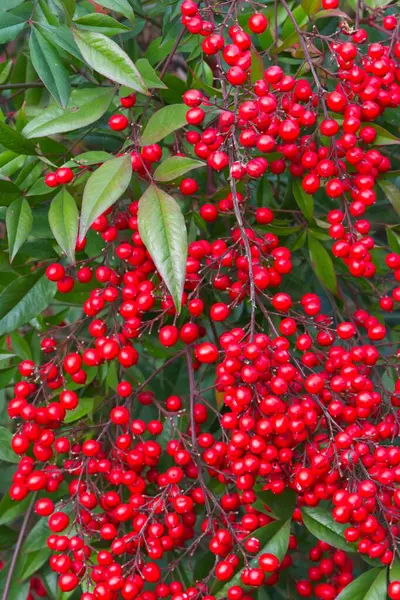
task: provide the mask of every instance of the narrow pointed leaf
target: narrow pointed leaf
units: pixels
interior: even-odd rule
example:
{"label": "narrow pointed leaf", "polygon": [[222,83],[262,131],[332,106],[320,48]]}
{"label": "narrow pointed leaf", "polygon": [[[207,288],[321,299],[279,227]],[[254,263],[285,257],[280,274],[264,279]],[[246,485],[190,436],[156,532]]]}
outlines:
{"label": "narrow pointed leaf", "polygon": [[78,24],[83,29],[93,30],[108,36],[113,36],[126,31],[130,31],[130,28],[119,22],[115,19],[107,15],[100,13],[90,13],[74,19],[74,23]]}
{"label": "narrow pointed leaf", "polygon": [[36,154],[34,146],[32,142],[28,140],[20,133],[13,128],[1,121],[0,122],[0,144],[1,144],[10,150],[19,154],[28,155],[34,155]]}
{"label": "narrow pointed leaf", "polygon": [[0,294],[0,335],[10,332],[27,323],[42,313],[50,303],[54,296],[57,289],[55,283],[48,280],[42,270],[23,277],[20,277],[8,285]]}
{"label": "narrow pointed leaf", "polygon": [[299,181],[295,180],[293,183],[293,194],[295,198],[296,202],[305,218],[309,221],[312,220],[314,212],[314,203],[313,196],[306,193],[303,189]]}
{"label": "narrow pointed leaf", "polygon": [[75,249],[78,232],[78,225],[79,213],[74,199],[68,191],[64,187],[53,200],[50,207],[48,216],[50,227],[57,242],[72,264],[75,262]]}
{"label": "narrow pointed leaf", "polygon": [[387,580],[387,568],[374,568],[365,572],[345,587],[337,597],[336,600],[382,600],[386,598]]}
{"label": "narrow pointed leaf", "polygon": [[173,299],[176,308],[179,314],[181,307],[181,301],[185,279],[187,251],[187,232],[184,218],[179,206],[171,195],[151,184],[139,201],[138,223],[140,235],[160,274]]}
{"label": "narrow pointed leaf", "polygon": [[154,173],[154,179],[160,182],[164,182],[173,180],[183,175],[192,170],[205,166],[205,163],[201,161],[192,159],[187,157],[174,156],[169,158],[168,158],[157,167]]}
{"label": "narrow pointed leaf", "polygon": [[9,430],[4,427],[0,427],[0,460],[4,461],[8,463],[19,463],[19,458],[13,451],[11,447],[12,434]]}
{"label": "narrow pointed leaf", "polygon": [[114,88],[88,88],[73,91],[67,106],[65,110],[54,104],[41,112],[39,116],[36,117],[26,125],[22,133],[25,137],[30,138],[44,137],[50,135],[72,131],[89,125],[101,118],[108,108],[115,92]]}
{"label": "narrow pointed leaf", "polygon": [[186,124],[186,119],[187,107],[183,104],[174,104],[163,107],[152,116],[148,122],[142,134],[140,141],[141,145],[150,145],[156,143],[174,131],[180,128]]}
{"label": "narrow pointed leaf", "polygon": [[143,80],[148,88],[168,89],[167,87],[161,80],[158,76],[156,72],[150,64],[148,60],[144,58],[139,58],[135,64],[142,77]]}
{"label": "narrow pointed leaf", "polygon": [[130,182],[132,172],[130,156],[126,155],[106,162],[91,175],[86,184],[83,195],[80,224],[79,239],[83,239],[95,219],[116,202],[126,190]]}
{"label": "narrow pointed leaf", "polygon": [[377,182],[385,194],[390,203],[392,204],[393,208],[398,215],[400,215],[400,191],[398,187],[393,183],[389,181],[385,180],[381,180]]}
{"label": "narrow pointed leaf", "polygon": [[29,43],[32,63],[38,75],[50,93],[61,107],[66,108],[70,94],[70,85],[68,73],[64,67],[60,56],[54,46],[36,29],[32,27]]}
{"label": "narrow pointed leaf", "polygon": [[329,510],[321,507],[305,507],[301,509],[304,524],[309,531],[319,540],[323,541],[339,549],[350,551],[354,550],[354,547],[346,542],[344,535],[345,526],[336,522],[333,518]]}
{"label": "narrow pointed leaf", "polygon": [[97,0],[96,3],[115,12],[117,12],[123,15],[128,18],[132,23],[134,19],[134,14],[132,9],[128,1],[129,0]]}
{"label": "narrow pointed leaf", "polygon": [[76,43],[84,59],[89,66],[99,73],[111,80],[122,85],[125,85],[138,92],[148,95],[150,94],[146,87],[139,72],[129,57],[117,43],[100,33],[89,31],[85,31],[74,29],[73,34]]}
{"label": "narrow pointed leaf", "polygon": [[310,258],[315,272],[318,278],[323,285],[335,295],[337,292],[337,280],[333,262],[328,252],[321,243],[310,234],[308,238],[308,243]]}
{"label": "narrow pointed leaf", "polygon": [[26,23],[23,19],[11,13],[7,13],[2,11],[0,13],[0,44],[4,44],[10,41],[15,40],[17,36],[22,32],[25,27]]}
{"label": "narrow pointed leaf", "polygon": [[12,262],[19,249],[27,239],[32,229],[33,219],[31,208],[25,198],[18,198],[11,203],[7,209],[6,216],[6,223],[8,240],[10,251],[10,262]]}

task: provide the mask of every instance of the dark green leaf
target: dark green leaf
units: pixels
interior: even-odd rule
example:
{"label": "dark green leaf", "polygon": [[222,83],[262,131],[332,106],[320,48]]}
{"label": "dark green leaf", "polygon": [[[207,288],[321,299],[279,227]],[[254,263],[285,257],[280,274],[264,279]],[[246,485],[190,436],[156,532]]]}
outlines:
{"label": "dark green leaf", "polygon": [[46,22],[41,22],[38,28],[50,43],[57,46],[79,60],[83,60],[81,53],[75,43],[70,29],[65,25],[59,25],[56,27],[50,25]]}
{"label": "dark green leaf", "polygon": [[50,207],[48,216],[51,229],[57,242],[72,264],[75,264],[75,249],[78,232],[78,227],[79,213],[74,199],[64,187],[56,196],[53,200]]}
{"label": "dark green leaf", "polygon": [[305,192],[304,191],[301,184],[297,179],[293,183],[293,194],[295,198],[296,202],[305,218],[309,221],[313,220],[314,208],[314,202],[313,197]]}
{"label": "dark green leaf", "polygon": [[166,106],[157,111],[149,120],[142,134],[140,141],[141,145],[150,145],[155,143],[162,139],[174,131],[180,128],[186,124],[186,115],[188,108],[183,104],[171,104],[173,105]]}
{"label": "dark green leaf", "polygon": [[291,518],[296,505],[296,494],[292,489],[286,488],[282,494],[274,494],[269,490],[264,490],[256,491],[256,495],[263,505],[266,505],[269,510],[274,516],[276,518],[285,520]]}
{"label": "dark green leaf", "polygon": [[37,572],[44,563],[49,559],[51,552],[49,548],[45,548],[39,551],[21,555],[21,560],[22,564],[20,572],[20,578],[24,581],[29,580],[32,575]]}
{"label": "dark green leaf", "polygon": [[87,89],[74,90],[71,95],[67,108],[64,110],[54,104],[46,109],[42,110],[40,114],[27,124],[22,133],[28,138],[43,137],[75,130],[89,125],[101,118],[108,108],[115,92],[112,88],[97,89],[99,88],[85,88]]}
{"label": "dark green leaf", "polygon": [[352,551],[353,549],[351,545],[346,542],[343,533],[347,526],[338,523],[334,520],[330,511],[322,507],[305,507],[301,509],[304,524],[307,528],[317,539],[325,542],[337,548],[347,551]]}
{"label": "dark green leaf", "polygon": [[64,67],[60,56],[55,48],[36,28],[32,28],[29,43],[32,63],[38,75],[58,104],[64,108],[67,106],[70,95],[70,85],[68,73]]}
{"label": "dark green leaf", "polygon": [[18,198],[11,203],[7,209],[6,216],[6,222],[7,232],[10,254],[10,262],[12,262],[18,251],[28,237],[32,229],[33,219],[32,212],[26,198]]}
{"label": "dark green leaf", "polygon": [[113,36],[130,30],[130,28],[124,25],[115,19],[107,15],[100,13],[89,13],[89,14],[78,17],[74,19],[74,23],[78,24],[80,28],[84,29],[93,30],[108,36]]}
{"label": "dark green leaf", "polygon": [[399,235],[394,231],[388,227],[387,226],[386,231],[389,246],[394,252],[399,253],[400,253],[400,235]]}
{"label": "dark green leaf", "polygon": [[14,40],[24,28],[26,24],[26,21],[19,17],[18,17],[11,13],[0,11],[0,44],[4,44]]}
{"label": "dark green leaf", "polygon": [[14,453],[11,447],[12,434],[9,430],[3,427],[0,427],[0,460],[10,463],[18,463],[20,459],[19,456]]}
{"label": "dark green leaf", "polygon": [[117,201],[126,190],[130,182],[132,171],[130,155],[125,155],[106,162],[91,175],[86,184],[83,195],[80,225],[79,238],[83,239],[94,220]]}
{"label": "dark green leaf", "polygon": [[173,180],[192,170],[205,166],[204,162],[198,160],[194,160],[188,157],[174,156],[163,161],[156,169],[154,173],[154,179],[160,182],[164,182]]}
{"label": "dark green leaf", "polygon": [[14,545],[18,537],[18,532],[6,526],[0,526],[0,550],[4,550]]}
{"label": "dark green leaf", "polygon": [[305,12],[309,15],[315,14],[321,7],[321,0],[301,0],[301,5]]}
{"label": "dark green leaf", "polygon": [[19,154],[28,155],[35,155],[36,153],[33,143],[28,140],[21,134],[13,128],[1,121],[0,122],[0,144],[1,144],[10,150]]}
{"label": "dark green leaf", "polygon": [[127,17],[132,23],[134,20],[134,14],[132,9],[128,1],[129,0],[96,0],[97,4],[98,4],[115,12],[117,12]]}
{"label": "dark green leaf", "polygon": [[0,335],[14,330],[28,322],[39,315],[50,303],[56,292],[56,287],[55,283],[49,281],[44,274],[40,271],[17,279],[8,285],[0,294]]}
{"label": "dark green leaf", "polygon": [[0,525],[6,524],[12,521],[20,515],[24,513],[29,505],[31,498],[27,497],[23,500],[19,502],[14,501],[10,498],[9,494],[5,494],[1,500],[0,505]]}
{"label": "dark green leaf", "polygon": [[23,545],[22,551],[28,553],[35,552],[47,546],[46,545],[47,539],[50,534],[50,530],[46,519],[42,517],[35,525],[31,530],[25,541]]}
{"label": "dark green leaf", "polygon": [[387,568],[375,568],[367,571],[361,575],[344,588],[335,600],[383,600],[386,598],[387,588]]}
{"label": "dark green leaf", "polygon": [[139,201],[138,223],[140,235],[160,274],[173,299],[177,312],[180,313],[183,289],[185,280],[187,251],[187,234],[185,221],[179,206],[171,196],[154,185],[150,185]]}
{"label": "dark green leaf", "polygon": [[25,337],[20,336],[18,332],[13,332],[10,334],[11,346],[12,350],[16,355],[22,359],[27,360],[32,360],[32,353],[28,343]]}
{"label": "dark green leaf", "polygon": [[385,194],[387,198],[392,205],[396,213],[400,216],[400,190],[396,185],[389,181],[385,180],[378,180],[378,184],[381,188]]}
{"label": "dark green leaf", "polygon": [[150,94],[146,87],[139,72],[127,54],[122,50],[120,46],[113,41],[102,34],[90,31],[84,31],[73,29],[73,35],[85,61],[90,67],[110,80],[133,89],[138,92],[148,95]]}
{"label": "dark green leaf", "polygon": [[264,63],[262,58],[256,49],[253,46],[251,49],[251,79],[252,83],[260,79],[263,79],[264,69]]}
{"label": "dark green leaf", "polygon": [[373,123],[369,123],[368,126],[370,126],[376,131],[377,135],[374,144],[381,146],[382,145],[393,145],[400,144],[400,139],[395,136],[379,125]]}
{"label": "dark green leaf", "polygon": [[333,263],[329,254],[322,244],[311,235],[308,235],[308,244],[310,257],[315,273],[322,284],[328,289],[335,294],[337,293],[337,282],[336,275]]}

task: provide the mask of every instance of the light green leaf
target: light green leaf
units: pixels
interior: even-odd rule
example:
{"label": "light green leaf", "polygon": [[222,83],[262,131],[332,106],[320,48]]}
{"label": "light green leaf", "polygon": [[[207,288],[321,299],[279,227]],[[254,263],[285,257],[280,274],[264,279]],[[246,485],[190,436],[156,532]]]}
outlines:
{"label": "light green leaf", "polygon": [[180,313],[183,289],[185,280],[187,251],[187,232],[184,218],[179,206],[171,195],[151,184],[139,201],[138,223],[140,235],[160,274],[173,299],[177,312]]}
{"label": "light green leaf", "polygon": [[0,144],[1,144],[10,150],[19,154],[28,155],[36,155],[35,149],[33,143],[25,138],[22,134],[17,131],[12,127],[6,124],[2,121],[0,121]]}
{"label": "light green leaf", "polygon": [[152,88],[167,89],[167,87],[161,80],[158,76],[156,72],[150,64],[146,58],[139,58],[135,64],[137,69],[142,77],[145,84],[148,88]]}
{"label": "light green leaf", "polygon": [[252,47],[251,50],[251,82],[253,83],[259,79],[263,79],[264,69],[264,63],[262,58],[256,48]]}
{"label": "light green leaf", "polygon": [[172,104],[164,107],[157,111],[149,120],[142,134],[140,141],[141,145],[150,145],[155,143],[162,139],[174,131],[180,128],[186,124],[186,115],[188,108],[183,104]]}
{"label": "light green leaf", "polygon": [[23,277],[19,277],[7,286],[0,294],[0,335],[13,331],[22,325],[26,324],[45,310],[53,298],[57,289],[55,283],[49,281],[41,270]]}
{"label": "light green leaf", "polygon": [[398,187],[390,181],[386,180],[378,180],[378,184],[381,188],[385,194],[390,203],[392,204],[393,208],[398,215],[400,215],[400,191]]}
{"label": "light green leaf", "polygon": [[65,187],[63,188],[52,201],[48,215],[50,227],[57,242],[72,264],[75,264],[75,249],[78,232],[78,227],[79,213],[74,199]]}
{"label": "light green leaf", "polygon": [[97,72],[115,82],[133,89],[138,92],[148,95],[150,94],[145,85],[139,72],[127,54],[112,40],[100,33],[89,31],[84,31],[73,29],[73,35],[76,43],[81,52],[86,63]]}
{"label": "light green leaf", "polygon": [[126,155],[106,162],[91,175],[86,184],[83,195],[82,204],[79,237],[80,241],[84,238],[94,220],[117,201],[126,190],[130,182],[132,171],[130,156]]}
{"label": "light green leaf", "polygon": [[312,15],[319,11],[321,7],[321,0],[301,0],[301,5],[304,10],[308,15]]}
{"label": "light green leaf", "polygon": [[9,463],[19,463],[20,457],[14,453],[11,447],[12,434],[9,430],[4,427],[0,427],[0,460]]}
{"label": "light green leaf", "polygon": [[310,234],[308,237],[308,243],[310,258],[315,272],[319,280],[325,287],[335,294],[337,293],[337,281],[334,266],[331,258],[329,254],[322,244]]}
{"label": "light green leaf", "polygon": [[313,196],[306,193],[303,189],[301,183],[296,179],[293,183],[293,192],[296,202],[305,218],[309,221],[313,220],[314,208],[314,203]]}
{"label": "light green leaf", "polygon": [[68,411],[63,423],[69,423],[74,422],[81,419],[92,411],[94,406],[95,398],[91,397],[84,397],[79,399],[79,404],[74,410]]}
{"label": "light green leaf", "polygon": [[97,4],[98,4],[115,12],[117,12],[127,17],[132,23],[134,20],[134,14],[132,8],[127,0],[96,0]]}
{"label": "light green leaf", "polygon": [[123,33],[130,30],[130,28],[124,25],[115,19],[107,15],[100,13],[91,13],[75,18],[74,23],[78,24],[83,29],[94,30],[111,37],[120,33]]}
{"label": "light green leaf", "polygon": [[36,28],[32,28],[29,40],[29,45],[32,63],[36,72],[58,104],[64,108],[66,107],[70,96],[70,85],[68,73],[64,67],[60,56],[57,51]]}
{"label": "light green leaf", "polygon": [[192,170],[205,166],[204,162],[192,159],[188,157],[173,156],[173,157],[168,158],[157,167],[154,173],[154,179],[160,182],[164,182],[173,180]]}
{"label": "light green leaf", "polygon": [[336,600],[382,600],[386,598],[387,588],[387,568],[375,568],[367,571],[361,575],[345,587],[337,597]]}
{"label": "light green leaf", "polygon": [[0,44],[4,44],[9,42],[15,40],[18,35],[22,32],[25,27],[26,23],[22,18],[18,17],[11,13],[0,11]]}
{"label": "light green leaf", "polygon": [[77,165],[84,166],[88,166],[92,165],[101,164],[105,162],[114,158],[113,155],[103,151],[89,151],[76,156],[72,159],[62,165],[68,167],[76,167]]}
{"label": "light green leaf", "polygon": [[31,231],[33,223],[33,217],[31,209],[26,199],[21,197],[12,202],[7,209],[6,216],[6,223],[8,240],[10,252],[10,262],[12,262],[19,249],[27,239]]}
{"label": "light green leaf", "polygon": [[12,66],[13,66],[12,59],[9,59],[0,64],[0,84],[4,84],[7,80],[11,72]]}
{"label": "light green leaf", "polygon": [[303,507],[301,510],[304,524],[309,531],[319,540],[323,541],[339,549],[347,551],[354,551],[354,547],[346,542],[343,533],[347,526],[338,523],[334,520],[330,511],[322,507]]}
{"label": "light green leaf", "polygon": [[66,25],[52,26],[45,22],[40,22],[39,29],[49,42],[65,51],[81,61],[84,61],[81,54],[75,43],[70,29]]}
{"label": "light green leaf", "polygon": [[43,137],[71,131],[87,126],[93,123],[103,116],[110,104],[115,91],[113,88],[85,88],[87,89],[74,90],[71,95],[67,108],[64,110],[54,104],[46,109],[42,110],[40,114],[26,125],[22,133],[28,138]]}

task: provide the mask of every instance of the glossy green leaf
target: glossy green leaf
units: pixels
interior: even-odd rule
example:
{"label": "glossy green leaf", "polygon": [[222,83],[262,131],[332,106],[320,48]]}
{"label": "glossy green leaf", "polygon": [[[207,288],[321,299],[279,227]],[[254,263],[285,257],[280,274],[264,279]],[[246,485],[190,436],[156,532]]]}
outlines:
{"label": "glossy green leaf", "polygon": [[252,83],[260,79],[263,79],[264,69],[264,63],[262,58],[256,48],[252,47],[251,50],[251,79]]}
{"label": "glossy green leaf", "polygon": [[107,36],[113,36],[130,30],[131,29],[110,16],[100,13],[89,13],[89,14],[78,17],[73,21],[82,29],[94,30]]}
{"label": "glossy green leaf", "polygon": [[12,434],[9,430],[4,427],[0,427],[0,460],[10,463],[19,463],[20,457],[14,453],[11,447]]}
{"label": "glossy green leaf", "polygon": [[368,126],[372,126],[372,128],[376,131],[377,135],[374,143],[378,146],[385,145],[395,145],[400,144],[400,139],[395,136],[391,133],[379,125],[372,123],[368,123]]}
{"label": "glossy green leaf", "polygon": [[386,598],[387,588],[387,568],[375,568],[367,571],[358,577],[343,589],[336,599],[337,600],[383,600]]}
{"label": "glossy green leaf", "polygon": [[[291,520],[273,522],[252,532],[249,537],[256,537],[261,543],[261,551],[249,561],[249,567],[258,567],[258,559],[261,554],[270,553],[274,555],[281,561],[282,561],[287,551],[289,542],[291,527]],[[216,581],[211,591],[214,596],[218,599],[222,598],[226,598],[229,588],[235,585],[241,585],[241,574],[243,569],[241,569],[226,583]]]}
{"label": "glossy green leaf", "polygon": [[300,181],[296,180],[293,183],[293,194],[295,198],[296,202],[305,218],[309,221],[313,220],[314,210],[314,203],[313,196],[306,193],[303,189]]}
{"label": "glossy green leaf", "polygon": [[23,554],[21,556],[21,562],[22,564],[20,572],[20,577],[22,581],[26,581],[42,567],[48,560],[51,554],[51,550],[46,547],[39,551],[31,553]]}
{"label": "glossy green leaf", "polygon": [[126,17],[132,22],[134,21],[134,14],[132,8],[127,0],[96,0],[96,3],[115,12],[122,14]]}
{"label": "glossy green leaf", "polygon": [[7,80],[11,72],[13,64],[11,59],[9,59],[4,61],[4,62],[0,64],[0,84],[4,84]]}
{"label": "glossy green leaf", "polygon": [[186,105],[182,104],[173,104],[164,107],[157,111],[149,120],[142,134],[140,141],[141,145],[150,145],[156,143],[168,135],[186,124],[186,114],[188,109]]}
{"label": "glossy green leaf", "polygon": [[117,201],[125,191],[130,183],[132,171],[130,156],[126,155],[106,162],[91,175],[86,184],[83,195],[80,224],[79,239],[83,239],[94,220]]}
{"label": "glossy green leaf", "polygon": [[321,0],[301,0],[301,5],[304,10],[308,15],[312,15],[319,11],[321,7]]}
{"label": "glossy green leaf", "polygon": [[334,266],[330,255],[321,243],[310,234],[308,237],[308,245],[311,262],[314,270],[318,278],[323,285],[335,295],[337,292],[337,281]]}
{"label": "glossy green leaf", "polygon": [[52,201],[49,211],[49,223],[55,239],[72,264],[75,264],[75,249],[78,232],[79,213],[74,199],[64,186]]}
{"label": "glossy green leaf", "polygon": [[179,177],[192,170],[205,166],[205,163],[201,161],[192,159],[187,157],[173,156],[163,161],[156,169],[154,173],[154,180],[161,182],[171,181]]}
{"label": "glossy green leaf", "polygon": [[113,88],[84,88],[86,89],[74,90],[72,93],[67,108],[64,110],[54,104],[46,109],[42,110],[40,114],[27,124],[22,133],[28,138],[44,137],[50,135],[76,130],[89,125],[101,118],[108,108],[115,92]]}
{"label": "glossy green leaf", "polygon": [[72,159],[66,162],[63,166],[67,167],[86,166],[101,164],[115,157],[113,155],[103,151],[88,151],[76,156]]}
{"label": "glossy green leaf", "polygon": [[76,421],[81,419],[89,414],[93,410],[94,404],[95,399],[91,397],[84,397],[79,399],[79,403],[77,407],[73,410],[69,411],[68,412],[64,420],[64,422],[68,424]]}
{"label": "glossy green leaf", "polygon": [[79,60],[83,60],[82,56],[74,40],[70,29],[65,25],[52,26],[45,22],[41,22],[38,27],[40,31],[50,43],[57,46]]}
{"label": "glossy green leaf", "polygon": [[160,274],[173,299],[178,314],[181,308],[181,303],[186,271],[187,245],[188,245],[185,221],[180,208],[174,198],[154,185],[150,185],[139,201],[138,223],[140,235]]}
{"label": "glossy green leaf", "polygon": [[12,202],[7,209],[6,216],[6,223],[8,240],[10,252],[10,262],[12,262],[19,249],[27,239],[31,231],[33,223],[33,217],[31,209],[26,199],[21,197]]}
{"label": "glossy green leaf", "polygon": [[73,34],[76,43],[82,54],[85,61],[89,66],[102,75],[115,82],[128,87],[138,92],[148,95],[150,94],[145,85],[139,72],[127,54],[123,51],[121,47],[112,40],[100,33],[89,31],[85,31],[74,29]]}
{"label": "glossy green leaf", "polygon": [[15,501],[10,498],[9,494],[5,494],[2,498],[0,502],[0,525],[3,525],[9,523],[19,516],[25,512],[31,500],[29,496],[19,502]]}
{"label": "glossy green leaf", "polygon": [[388,243],[393,252],[400,253],[400,235],[388,227],[386,228],[387,240],[388,238]]}
{"label": "glossy green leaf", "polygon": [[50,530],[46,518],[41,518],[34,526],[30,531],[24,542],[22,551],[28,553],[35,552],[47,546],[46,545],[47,539],[50,534]]}
{"label": "glossy green leaf", "polygon": [[264,505],[267,507],[268,511],[272,513],[275,518],[286,520],[286,519],[291,518],[296,505],[296,494],[291,488],[286,488],[281,494],[275,494],[268,490],[256,490],[257,497],[261,502],[259,510],[265,510]]}
{"label": "glossy green leaf", "polygon": [[19,17],[11,13],[4,12],[0,10],[0,44],[4,44],[9,42],[15,40],[18,35],[22,32],[26,25],[26,21]]}
{"label": "glossy green leaf", "polygon": [[343,533],[347,526],[335,522],[333,518],[330,510],[322,507],[303,507],[301,510],[304,524],[309,531],[319,540],[323,541],[339,549],[347,551],[353,550],[352,546],[346,542]]}
{"label": "glossy green leaf", "polygon": [[398,215],[400,215],[400,191],[398,187],[390,181],[386,180],[378,180],[378,184],[381,188],[385,194],[390,203],[392,204],[393,208]]}
{"label": "glossy green leaf", "polygon": [[144,58],[139,58],[135,64],[137,69],[141,75],[143,80],[145,84],[148,88],[161,89],[167,89],[167,87],[161,80],[158,76],[156,72],[150,64],[148,60]]}
{"label": "glossy green leaf", "polygon": [[46,309],[56,293],[56,284],[49,281],[43,272],[39,271],[23,277],[19,277],[7,286],[0,294],[0,335],[10,332],[27,323],[39,315],[42,311]]}
{"label": "glossy green leaf", "polygon": [[36,153],[34,146],[34,144],[15,129],[1,121],[0,122],[0,144],[1,144],[10,150],[19,154],[28,155],[35,155]]}
{"label": "glossy green leaf", "polygon": [[29,44],[31,60],[36,72],[45,85],[49,92],[60,106],[64,108],[67,106],[70,95],[70,85],[68,73],[64,67],[60,56],[55,48],[36,28],[32,28],[29,40]]}

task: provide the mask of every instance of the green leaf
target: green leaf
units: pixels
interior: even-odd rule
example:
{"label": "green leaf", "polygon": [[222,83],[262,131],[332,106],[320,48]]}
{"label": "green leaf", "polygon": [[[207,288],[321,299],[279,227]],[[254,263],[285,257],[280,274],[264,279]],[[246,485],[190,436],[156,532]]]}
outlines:
{"label": "green leaf", "polygon": [[378,184],[381,188],[385,194],[387,198],[392,205],[396,213],[400,216],[400,191],[398,187],[390,181],[386,180],[378,180]]}
{"label": "green leaf", "polygon": [[19,249],[27,239],[31,231],[33,223],[33,217],[31,209],[26,199],[21,197],[12,202],[7,209],[6,216],[6,222],[7,232],[10,254],[10,262],[12,262]]}
{"label": "green leaf", "polygon": [[379,125],[372,123],[368,123],[368,126],[370,126],[376,131],[377,135],[374,144],[381,146],[382,145],[393,145],[400,144],[400,139],[395,136]]}
{"label": "green leaf", "polygon": [[308,15],[312,15],[319,11],[321,7],[321,0],[301,0],[301,5],[304,10]]}
{"label": "green leaf", "polygon": [[21,555],[22,566],[21,567],[20,577],[22,581],[28,580],[31,576],[37,572],[49,558],[51,554],[51,550],[49,548],[45,548],[37,552],[25,554]]}
{"label": "green leaf", "polygon": [[19,17],[18,17],[11,13],[0,11],[0,44],[4,44],[9,42],[15,40],[18,35],[22,32],[26,25],[26,21]]}
{"label": "green leaf", "polygon": [[79,239],[82,241],[94,220],[117,201],[125,191],[130,183],[132,171],[131,164],[131,160],[129,155],[115,158],[106,162],[91,175],[86,184],[83,195],[80,224]]}
{"label": "green leaf", "polygon": [[47,539],[50,534],[50,530],[46,519],[41,518],[35,525],[31,530],[25,541],[23,545],[22,552],[30,553],[40,550],[46,546]]}
{"label": "green leaf", "polygon": [[128,1],[129,0],[96,0],[96,3],[115,12],[117,12],[127,17],[132,23],[134,20],[134,14],[132,9]]}
{"label": "green leaf", "polygon": [[13,64],[11,59],[9,59],[0,64],[0,84],[4,84],[7,80],[11,72]]}
{"label": "green leaf", "polygon": [[18,332],[14,332],[10,334],[11,346],[14,353],[19,357],[24,360],[32,360],[32,353],[28,342],[25,337],[20,336]]}
{"label": "green leaf", "polygon": [[308,245],[311,262],[314,270],[319,280],[326,288],[335,294],[337,293],[337,281],[334,266],[331,258],[329,254],[322,244],[311,235],[308,235]]}
{"label": "green leaf", "polygon": [[0,460],[10,463],[19,463],[20,457],[14,453],[11,447],[12,434],[9,430],[4,427],[0,427]]}
{"label": "green leaf", "polygon": [[160,274],[173,299],[177,312],[180,313],[183,289],[185,280],[187,251],[187,234],[184,217],[179,206],[171,195],[151,184],[139,201],[138,224],[140,235]]}
{"label": "green leaf", "polygon": [[394,252],[399,253],[400,253],[400,235],[399,235],[387,226],[386,231],[386,232],[388,243],[390,247]]}
{"label": "green leaf", "polygon": [[12,521],[20,515],[25,512],[29,505],[32,498],[28,497],[19,502],[14,501],[10,498],[9,493],[3,496],[0,502],[0,525],[6,524]]}
{"label": "green leaf", "polygon": [[291,518],[296,505],[296,494],[291,488],[285,488],[282,494],[274,494],[269,490],[264,490],[256,491],[257,498],[261,501],[261,507],[257,510],[263,510],[265,513],[264,504],[271,511],[275,518],[286,520],[286,519]]}
{"label": "green leaf", "polygon": [[61,2],[64,8],[64,12],[68,21],[68,24],[70,24],[76,9],[76,0],[61,0]]}
{"label": "green leaf", "polygon": [[180,128],[186,124],[186,119],[187,107],[183,104],[172,104],[162,108],[153,115],[149,120],[142,134],[140,141],[141,145],[150,145],[155,143],[162,139],[174,131]]}
{"label": "green leaf", "polygon": [[1,121],[0,122],[0,143],[7,148],[18,154],[29,155],[35,155],[36,153],[33,143],[28,140],[20,133],[13,128]]}
{"label": "green leaf", "polygon": [[173,180],[192,170],[205,166],[204,162],[186,157],[174,156],[163,161],[156,169],[154,173],[154,179],[160,182],[164,182]]}
{"label": "green leaf", "polygon": [[[289,542],[291,526],[291,520],[273,522],[251,533],[248,537],[255,537],[261,542],[262,548],[258,554],[249,561],[250,568],[258,567],[258,559],[261,554],[266,553],[270,553],[276,556],[281,562],[287,551]],[[212,588],[211,592],[217,599],[225,598],[230,587],[234,585],[241,585],[241,574],[243,569],[241,569],[226,583],[220,582],[216,582]]]}
{"label": "green leaf", "polygon": [[89,125],[101,118],[108,108],[115,92],[113,88],[85,88],[87,89],[74,90],[71,95],[67,108],[64,110],[57,105],[53,105],[41,111],[39,115],[27,124],[22,133],[28,138],[44,137],[50,135],[72,131]]}
{"label": "green leaf", "polygon": [[49,42],[57,46],[79,60],[83,60],[81,53],[75,43],[70,29],[65,25],[59,25],[56,27],[50,25],[46,22],[40,22],[39,29]]}
{"label": "green leaf", "polygon": [[336,600],[382,600],[386,598],[387,590],[387,568],[375,568],[367,571],[361,575],[345,587],[336,598]]}
{"label": "green leaf", "polygon": [[[6,595],[7,600],[25,600],[29,593],[30,581],[21,582],[20,576],[21,574],[21,559],[18,559],[16,565],[12,575],[11,582],[7,596]],[[6,581],[10,566],[10,563],[6,563],[2,569],[0,573],[0,596],[3,597]]]}
{"label": "green leaf", "polygon": [[18,533],[14,530],[6,526],[0,526],[0,550],[4,550],[14,545],[18,537]]}
{"label": "green leaf", "polygon": [[76,156],[72,159],[62,165],[68,167],[76,167],[77,165],[84,166],[88,166],[92,165],[101,164],[106,161],[114,158],[113,155],[103,151],[88,151]]}
{"label": "green leaf", "polygon": [[53,298],[57,289],[55,283],[49,281],[42,271],[39,271],[17,279],[10,283],[0,294],[0,335],[13,331],[22,325],[26,324],[45,310]]}
{"label": "green leaf", "polygon": [[313,196],[306,193],[303,189],[301,183],[296,179],[293,183],[293,194],[295,198],[296,202],[305,218],[309,221],[313,220],[314,208],[314,203]]}
{"label": "green leaf", "polygon": [[130,28],[124,25],[115,19],[107,15],[100,13],[89,13],[89,14],[78,17],[73,21],[83,29],[94,30],[109,36],[113,36],[126,31],[130,31]]}
{"label": "green leaf", "polygon": [[75,249],[78,232],[78,225],[79,215],[74,198],[69,193],[64,187],[56,196],[53,200],[50,207],[48,216],[50,227],[57,242],[72,264],[75,264]]}
{"label": "green leaf", "polygon": [[251,49],[251,82],[253,83],[259,79],[263,79],[264,69],[264,63],[262,58],[256,49],[253,46]]}
{"label": "green leaf", "polygon": [[330,511],[322,507],[303,507],[301,510],[304,524],[309,531],[319,540],[323,541],[337,548],[348,552],[353,550],[352,546],[346,542],[343,533],[346,528],[345,525],[337,523],[333,518]]}
{"label": "green leaf", "polygon": [[161,80],[158,76],[156,72],[150,64],[148,60],[144,58],[141,58],[136,61],[135,65],[141,76],[146,86],[149,88],[167,89],[167,87]]}
{"label": "green leaf", "polygon": [[112,40],[100,33],[89,31],[84,31],[73,29],[73,35],[76,43],[81,52],[86,63],[96,71],[112,81],[128,87],[138,92],[148,95],[150,94],[145,85],[139,72],[127,54]]}
{"label": "green leaf", "polygon": [[57,51],[36,28],[32,28],[29,43],[31,58],[33,66],[38,75],[43,82],[50,93],[61,107],[66,108],[70,95],[70,85],[68,73],[64,67],[60,56]]}
{"label": "green leaf", "polygon": [[77,407],[73,410],[67,412],[64,422],[68,424],[76,421],[81,419],[87,415],[93,410],[95,399],[91,397],[89,398],[84,397],[79,399],[79,403]]}

